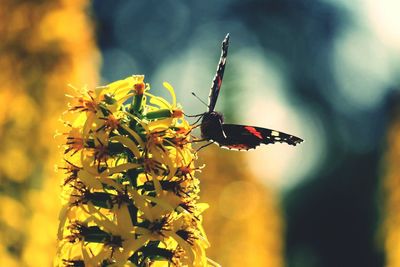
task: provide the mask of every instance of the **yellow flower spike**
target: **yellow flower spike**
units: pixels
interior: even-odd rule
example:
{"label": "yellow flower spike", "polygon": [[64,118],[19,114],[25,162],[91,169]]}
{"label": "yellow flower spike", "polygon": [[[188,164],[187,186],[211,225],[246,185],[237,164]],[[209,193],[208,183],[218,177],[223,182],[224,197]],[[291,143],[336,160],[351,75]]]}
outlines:
{"label": "yellow flower spike", "polygon": [[108,178],[100,177],[99,180],[102,183],[106,186],[110,186],[110,187],[114,188],[120,192],[123,192],[124,190],[124,186],[121,184],[117,182],[113,179],[112,178]]}
{"label": "yellow flower spike", "polygon": [[157,208],[159,207],[163,208],[161,210],[165,212],[160,212],[158,213],[164,215],[166,210],[168,212],[173,212],[179,204],[177,200],[176,202],[176,199],[174,199],[175,201],[170,200],[169,202],[168,199],[162,198],[164,196],[152,197],[148,196],[147,199],[148,199],[154,203],[158,204],[153,208],[152,207],[153,211]]}
{"label": "yellow flower spike", "polygon": [[143,235],[136,239],[135,239],[134,235],[130,236],[132,237],[123,241],[123,246],[124,250],[116,255],[116,259],[117,261],[122,263],[127,262],[128,259],[132,253],[136,251],[142,246],[149,241],[150,234],[146,234],[148,235]]}
{"label": "yellow flower spike", "polygon": [[164,108],[167,109],[171,109],[171,105],[164,99],[160,97],[155,96],[150,93],[146,92],[145,95],[150,97],[150,103],[155,105],[159,107],[160,109]]}
{"label": "yellow flower spike", "polygon": [[162,119],[154,121],[148,122],[146,126],[148,132],[161,132],[166,130],[170,127],[174,120],[174,118],[164,118],[166,119]]}
{"label": "yellow flower spike", "polygon": [[153,181],[154,189],[156,193],[157,196],[160,196],[163,190],[162,189],[161,183],[160,182],[157,177],[153,174],[151,174],[151,178],[152,178],[151,180]]}
{"label": "yellow flower spike", "polygon": [[171,96],[172,100],[172,107],[176,107],[177,106],[176,97],[174,90],[172,86],[172,85],[167,82],[163,82],[163,86],[168,90]]}
{"label": "yellow flower spike", "polygon": [[206,266],[207,264],[207,259],[204,253],[204,249],[203,251],[198,243],[199,242],[194,242],[192,246],[194,249],[194,250],[196,257],[195,262],[196,262],[195,266]]}
{"label": "yellow flower spike", "polygon": [[209,208],[209,204],[207,203],[197,203],[197,204],[196,206],[199,214],[202,213],[204,213],[202,212]]}
{"label": "yellow flower spike", "polygon": [[221,265],[214,261],[209,258],[207,258],[207,262],[209,266],[216,267],[221,267]]}
{"label": "yellow flower spike", "polygon": [[[68,256],[68,259],[73,260],[78,260],[83,258],[82,254],[81,245],[80,247],[78,243],[73,244],[69,242],[65,241],[66,242],[62,242],[59,246],[58,251],[59,254],[64,253]],[[67,262],[63,259],[59,259],[59,258],[55,260],[55,266],[65,266],[65,262]]]}
{"label": "yellow flower spike", "polygon": [[94,160],[93,156],[87,153],[88,152],[84,153],[84,151],[81,151],[80,154],[80,163],[85,171],[93,175],[97,175],[98,173],[98,171],[96,167],[95,168]]}
{"label": "yellow flower spike", "polygon": [[127,137],[123,136],[114,136],[110,138],[110,141],[115,141],[119,142],[128,148],[129,148],[132,153],[138,158],[142,157],[140,152],[139,149],[133,141]]}
{"label": "yellow flower spike", "polygon": [[94,208],[92,204],[89,204],[88,206],[88,210],[87,210],[90,215],[88,218],[89,223],[90,222],[93,222],[98,226],[105,229],[106,230],[111,233],[116,232],[117,229],[115,224],[111,221],[103,214],[98,210],[99,209]]}
{"label": "yellow flower spike", "polygon": [[[67,215],[67,220],[68,218],[69,222],[78,221],[83,223],[87,223],[90,219],[91,214],[90,213],[86,206],[81,205],[83,206],[70,205]],[[69,228],[67,226],[65,230],[63,231],[70,232]]]}
{"label": "yellow flower spike", "polygon": [[198,158],[190,143],[192,126],[185,120],[183,111],[177,107],[176,96],[172,86],[166,82],[162,84],[171,94],[172,103],[148,92],[150,85],[145,83],[143,75],[137,75],[91,90],[82,90],[81,95],[74,96],[69,108],[68,119],[69,132],[66,136],[65,156],[66,164],[63,168],[68,176],[64,181],[63,195],[66,201],[60,213],[58,265],[86,264],[84,266],[96,266],[106,263],[110,266],[204,266],[211,265],[206,256],[205,250],[209,245],[201,223],[201,213],[205,207],[197,202],[199,190],[199,180],[193,176],[200,168],[193,162]]}
{"label": "yellow flower spike", "polygon": [[78,173],[77,178],[78,178],[85,184],[95,190],[102,190],[103,188],[103,187],[100,181],[95,177],[91,174],[85,170],[80,170]]}
{"label": "yellow flower spike", "polygon": [[[59,227],[57,233],[57,239],[59,240],[63,240],[63,235],[64,227],[67,221],[68,207],[65,205],[63,205],[60,211],[59,216]],[[61,244],[65,242],[64,241],[60,241]]]}
{"label": "yellow flower spike", "polygon": [[142,211],[148,220],[153,221],[155,218],[150,208],[145,196],[140,195],[136,190],[129,187],[127,189],[130,194],[132,197],[133,201],[139,210]]}
{"label": "yellow flower spike", "polygon": [[97,86],[96,91],[100,94],[108,94],[113,97],[117,99],[123,98],[126,95],[132,90],[133,86],[132,78],[130,76],[128,79],[116,81],[106,86],[98,87]]}
{"label": "yellow flower spike", "polygon": [[141,148],[144,148],[145,146],[143,141],[141,137],[135,132],[126,125],[125,124],[121,124],[121,127],[131,135]]}
{"label": "yellow flower spike", "polygon": [[[110,176],[116,173],[120,173],[124,171],[127,171],[131,169],[135,169],[141,166],[140,164],[135,163],[131,163],[127,162],[129,163],[124,163],[115,167],[111,167],[98,175],[103,178]],[[139,153],[138,151],[137,149],[137,153]]]}
{"label": "yellow flower spike", "polygon": [[121,232],[125,233],[129,233],[132,229],[133,226],[132,225],[130,214],[128,209],[128,205],[125,203],[122,204],[114,207],[113,212],[115,213],[118,227],[120,228]]}
{"label": "yellow flower spike", "polygon": [[150,131],[148,125],[148,121],[144,119],[142,120],[136,116],[127,112],[126,115],[137,122],[142,128],[143,126],[144,131],[147,133],[151,132]]}
{"label": "yellow flower spike", "polygon": [[[193,264],[196,257],[196,256],[194,252],[194,248],[190,246],[191,245],[174,232],[170,232],[169,234],[179,245],[181,247],[185,250],[189,262],[193,262]],[[195,264],[194,266],[196,266]]]}
{"label": "yellow flower spike", "polygon": [[84,262],[94,266],[96,265],[98,260],[97,257],[88,252],[88,250],[83,244],[85,243],[81,242],[82,260],[83,258]]}
{"label": "yellow flower spike", "polygon": [[168,167],[169,173],[167,179],[169,180],[175,175],[177,167],[176,166],[173,162],[170,157],[167,153],[168,152],[157,147],[152,151],[156,157],[155,158],[161,162],[162,162]]}
{"label": "yellow flower spike", "polygon": [[97,91],[99,92],[99,95],[104,95],[108,94],[110,95],[118,101],[118,100],[122,99],[128,94],[132,91],[135,91],[135,85],[138,84],[143,84],[144,82],[144,76],[142,75],[135,75],[127,78],[123,80],[116,81],[106,86],[98,87]]}

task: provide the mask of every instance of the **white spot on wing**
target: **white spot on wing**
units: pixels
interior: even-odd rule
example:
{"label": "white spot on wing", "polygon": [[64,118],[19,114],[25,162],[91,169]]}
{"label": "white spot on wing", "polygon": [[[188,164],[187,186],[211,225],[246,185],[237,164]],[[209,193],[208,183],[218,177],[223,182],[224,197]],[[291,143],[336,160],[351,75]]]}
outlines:
{"label": "white spot on wing", "polygon": [[279,136],[280,135],[279,132],[273,130],[272,132],[271,130],[271,135],[274,136]]}

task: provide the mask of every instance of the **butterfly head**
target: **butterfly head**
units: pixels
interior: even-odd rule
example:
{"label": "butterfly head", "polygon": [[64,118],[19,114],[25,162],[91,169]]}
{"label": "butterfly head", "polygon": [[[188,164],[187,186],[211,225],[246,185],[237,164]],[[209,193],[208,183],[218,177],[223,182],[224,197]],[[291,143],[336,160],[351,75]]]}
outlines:
{"label": "butterfly head", "polygon": [[201,132],[203,137],[208,138],[215,132],[213,131],[217,131],[220,129],[223,122],[223,116],[221,113],[214,111],[210,112],[207,112],[203,114],[201,124]]}
{"label": "butterfly head", "polygon": [[211,112],[205,112],[202,117],[202,123],[206,123],[208,122],[212,123],[214,122],[223,123],[224,121],[223,114],[219,112],[213,111]]}

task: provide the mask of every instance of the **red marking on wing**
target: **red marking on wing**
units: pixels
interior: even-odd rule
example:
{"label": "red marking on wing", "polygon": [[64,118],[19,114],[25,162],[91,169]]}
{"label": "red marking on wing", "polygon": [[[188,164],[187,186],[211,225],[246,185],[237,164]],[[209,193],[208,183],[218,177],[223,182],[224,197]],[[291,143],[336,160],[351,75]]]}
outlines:
{"label": "red marking on wing", "polygon": [[233,149],[237,149],[239,150],[244,149],[242,150],[247,149],[245,150],[249,149],[249,146],[245,144],[233,144],[231,145],[227,145],[228,148]]}
{"label": "red marking on wing", "polygon": [[252,134],[260,139],[263,139],[262,134],[253,127],[249,126],[245,126],[244,128]]}
{"label": "red marking on wing", "polygon": [[218,80],[217,83],[218,81],[217,90],[220,90],[222,82],[222,80],[220,76],[218,76]]}

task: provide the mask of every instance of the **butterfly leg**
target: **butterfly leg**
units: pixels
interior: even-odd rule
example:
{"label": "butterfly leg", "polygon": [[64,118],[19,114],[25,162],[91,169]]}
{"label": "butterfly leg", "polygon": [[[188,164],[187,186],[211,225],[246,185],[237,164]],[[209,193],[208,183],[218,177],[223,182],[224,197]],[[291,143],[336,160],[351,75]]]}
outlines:
{"label": "butterfly leg", "polygon": [[203,117],[198,117],[194,123],[191,125],[194,125],[198,123],[202,118]]}
{"label": "butterfly leg", "polygon": [[191,135],[192,131],[196,128],[200,126],[198,125],[194,125],[196,126],[192,126],[188,132],[187,130],[187,132],[184,136],[184,137],[188,137],[189,135],[193,137],[195,136]]}
{"label": "butterfly leg", "polygon": [[214,143],[212,142],[210,142],[206,144],[201,146],[201,147],[196,150],[196,153],[200,151],[202,149]]}
{"label": "butterfly leg", "polygon": [[200,117],[201,117],[205,114],[204,113],[193,115],[188,115],[183,112],[183,114],[187,117],[195,118]]}
{"label": "butterfly leg", "polygon": [[191,132],[193,129],[195,129],[201,126],[201,124],[197,124],[197,125],[194,124],[190,126],[192,126]]}
{"label": "butterfly leg", "polygon": [[207,139],[193,139],[195,140],[191,140],[190,143],[194,143],[207,141]]}

